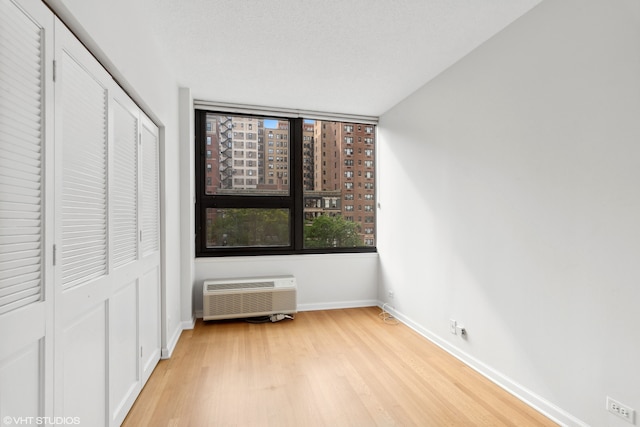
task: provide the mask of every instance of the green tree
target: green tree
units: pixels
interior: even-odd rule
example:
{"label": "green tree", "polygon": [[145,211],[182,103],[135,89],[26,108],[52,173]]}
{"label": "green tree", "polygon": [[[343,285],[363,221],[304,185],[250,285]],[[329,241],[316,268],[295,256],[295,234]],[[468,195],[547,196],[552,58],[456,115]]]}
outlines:
{"label": "green tree", "polygon": [[307,223],[305,227],[305,247],[310,248],[349,247],[353,247],[362,246],[362,242],[358,235],[359,229],[359,224],[346,220],[340,216],[334,216],[322,215]]}
{"label": "green tree", "polygon": [[288,211],[284,209],[255,209],[251,208],[245,209],[226,209],[216,215],[215,219],[208,224],[208,243],[210,247],[223,246],[236,247],[259,246],[284,246],[289,245],[289,218]]}

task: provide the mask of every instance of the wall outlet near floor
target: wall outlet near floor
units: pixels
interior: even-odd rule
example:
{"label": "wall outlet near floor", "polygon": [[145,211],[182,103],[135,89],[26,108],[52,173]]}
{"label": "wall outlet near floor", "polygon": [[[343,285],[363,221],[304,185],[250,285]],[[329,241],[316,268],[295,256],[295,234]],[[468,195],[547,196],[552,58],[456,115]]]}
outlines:
{"label": "wall outlet near floor", "polygon": [[391,299],[395,298],[394,297],[394,291],[392,290],[388,290],[388,297]]}
{"label": "wall outlet near floor", "polygon": [[632,424],[635,424],[635,410],[607,396],[606,405],[609,412],[614,414],[618,416]]}
{"label": "wall outlet near floor", "polygon": [[457,335],[457,330],[456,326],[457,324],[456,320],[450,319],[450,332],[455,335],[456,333]]}

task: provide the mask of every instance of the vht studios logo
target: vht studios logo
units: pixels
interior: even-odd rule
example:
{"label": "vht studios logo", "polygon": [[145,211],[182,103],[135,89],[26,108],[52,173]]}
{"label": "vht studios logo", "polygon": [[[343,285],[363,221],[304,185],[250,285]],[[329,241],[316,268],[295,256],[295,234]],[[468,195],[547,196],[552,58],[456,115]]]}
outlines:
{"label": "vht studios logo", "polygon": [[18,417],[6,416],[2,418],[3,426],[20,425],[80,425],[80,417]]}

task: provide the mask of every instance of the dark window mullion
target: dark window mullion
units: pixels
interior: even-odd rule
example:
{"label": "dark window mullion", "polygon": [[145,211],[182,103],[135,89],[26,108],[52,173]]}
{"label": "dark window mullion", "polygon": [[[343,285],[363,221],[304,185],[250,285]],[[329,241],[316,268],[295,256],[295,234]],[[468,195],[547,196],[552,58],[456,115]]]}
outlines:
{"label": "dark window mullion", "polygon": [[206,205],[203,204],[204,187],[205,165],[206,162],[204,153],[205,149],[206,121],[205,116],[205,112],[199,111],[195,111],[195,136],[196,140],[195,159],[195,164],[196,178],[195,183],[196,199],[195,214],[196,218],[195,225],[195,234],[196,256],[206,254],[207,250],[206,245],[206,233],[204,229],[206,226]]}
{"label": "dark window mullion", "polygon": [[202,204],[209,208],[267,208],[271,209],[276,208],[284,208],[293,209],[294,205],[293,197],[257,197],[253,196],[239,197],[234,196],[230,197],[226,197],[204,196],[202,199]]}
{"label": "dark window mullion", "polygon": [[292,227],[293,245],[295,251],[302,251],[304,244],[304,206],[303,193],[304,189],[303,174],[303,119],[291,119],[291,130],[290,159],[290,167],[293,180],[291,190],[293,197],[293,216]]}

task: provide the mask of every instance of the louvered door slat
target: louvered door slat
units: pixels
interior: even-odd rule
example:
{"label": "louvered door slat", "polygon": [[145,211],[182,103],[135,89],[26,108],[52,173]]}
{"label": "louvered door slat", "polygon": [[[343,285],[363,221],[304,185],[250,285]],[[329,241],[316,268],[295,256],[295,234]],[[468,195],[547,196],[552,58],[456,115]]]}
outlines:
{"label": "louvered door slat", "polygon": [[14,287],[19,286],[23,284],[27,284],[34,288],[38,287],[41,279],[40,269],[25,269],[18,275],[9,275],[7,272],[3,273],[5,276],[2,280],[3,284],[0,289],[7,290],[6,294],[10,293],[9,289],[14,289]]}
{"label": "louvered door slat", "polygon": [[23,185],[12,182],[11,178],[7,178],[5,179],[10,182],[4,183],[0,182],[0,193],[4,192],[10,194],[22,194],[28,196],[39,198],[40,196],[40,189],[37,183],[28,183]]}
{"label": "louvered door slat", "polygon": [[39,255],[39,247],[35,246],[37,247],[30,249],[17,250],[12,252],[4,253],[0,252],[0,263],[17,260],[31,259]]}
{"label": "louvered door slat", "polygon": [[39,190],[40,186],[40,182],[32,182],[10,176],[5,175],[3,179],[4,185],[7,189],[7,191],[11,191],[12,189],[15,191],[21,192],[24,190]]}
{"label": "louvered door slat", "polygon": [[0,296],[0,306],[10,306],[11,304],[18,303],[22,300],[26,299],[31,301],[39,299],[39,289],[29,288],[19,291],[14,290],[11,294],[4,296]]}
{"label": "louvered door slat", "polygon": [[23,161],[19,156],[11,155],[8,153],[3,154],[9,154],[0,158],[0,166],[3,170],[0,174],[0,176],[13,176],[16,174],[22,173],[30,175],[29,177],[25,177],[25,179],[31,179],[35,181],[40,179],[41,168],[35,157],[29,161]]}
{"label": "louvered door slat", "polygon": [[[19,279],[22,274],[27,273],[34,273],[39,271],[40,265],[39,267],[40,262],[36,259],[30,258],[29,259],[3,263],[2,269],[0,272],[0,280],[7,280],[7,284],[10,279]],[[6,287],[5,283],[0,284],[0,288]]]}
{"label": "louvered door slat", "polygon": [[24,13],[9,2],[0,1],[0,220],[0,315],[41,300],[42,272],[42,179],[43,167],[41,153],[43,141],[43,69],[42,65],[43,49],[42,29],[27,17]]}
{"label": "louvered door slat", "polygon": [[21,243],[17,243],[9,247],[9,245],[0,245],[0,256],[3,256],[5,254],[19,254],[22,252],[32,250],[40,250],[40,242],[23,242]]}
{"label": "louvered door slat", "polygon": [[[26,150],[38,151],[39,145],[32,146],[31,144],[33,141],[33,135],[26,135],[22,132],[16,129],[13,129],[7,126],[0,126],[0,139],[3,139],[7,141],[7,149],[15,151],[15,146],[18,146]],[[0,108],[4,108],[1,105]]]}
{"label": "louvered door slat", "polygon": [[[29,123],[39,119],[39,115],[30,113],[26,111],[19,112],[21,113],[14,112],[10,114],[0,114],[0,125],[6,128],[15,127],[13,128],[20,129],[29,125]],[[32,132],[31,137],[37,136],[37,132]],[[39,132],[39,129],[36,130]]]}
{"label": "louvered door slat", "polygon": [[130,112],[126,107],[118,102],[114,102],[114,171],[112,185],[111,199],[113,219],[112,226],[112,250],[114,267],[118,268],[136,260],[138,255],[138,199],[138,165],[138,117]]}
{"label": "louvered door slat", "polygon": [[27,293],[23,292],[17,294],[17,298],[0,298],[0,315],[8,312],[25,306],[32,303],[37,302],[41,300],[40,290],[35,291]]}
{"label": "louvered door slat", "polygon": [[[0,23],[7,29],[7,35],[0,42],[0,46],[3,48],[2,51],[6,51],[9,49],[18,47],[32,54],[34,50],[39,50],[39,41],[38,37],[27,37],[21,38],[16,35],[20,33],[24,34],[24,31],[21,32],[19,28],[12,22],[4,19],[0,19]],[[7,54],[7,56],[10,60],[15,61],[22,59],[20,58],[15,58]]]}
{"label": "louvered door slat", "polygon": [[[13,54],[5,48],[0,54],[0,61],[5,67],[10,68],[7,72],[6,75],[19,81],[25,82],[37,77],[39,73],[36,69],[32,69],[29,64],[29,60],[36,60],[39,67],[42,65],[38,63],[41,57],[34,55],[31,56],[27,54],[19,57],[11,55]],[[31,84],[31,88],[35,87],[36,85]],[[7,44],[11,44],[10,40]]]}
{"label": "louvered door slat", "polygon": [[[18,284],[10,286],[4,288],[0,288],[0,297],[5,297],[18,292],[22,292],[26,290],[35,290],[34,285],[37,285],[37,281],[40,279],[36,276],[31,280],[21,280]],[[27,277],[24,274],[23,277]]]}
{"label": "louvered door slat", "polygon": [[[24,27],[27,26],[34,27],[35,25],[26,15],[16,10],[11,4],[2,6],[6,13],[0,14],[0,21],[10,34],[13,35],[13,39],[17,39],[23,42],[25,44],[21,47],[30,47],[32,51],[40,51],[40,44],[34,42],[39,40],[40,32],[37,33],[26,31]],[[6,40],[11,40],[11,37],[7,37]],[[30,46],[28,45],[27,41],[30,41]]]}
{"label": "louvered door slat", "polygon": [[[31,100],[27,99],[27,100],[21,98],[19,93],[13,90],[10,84],[9,80],[13,80],[13,82],[20,80],[27,80],[24,75],[15,73],[17,74],[14,76],[4,76],[2,80],[0,80],[0,89],[3,94],[3,99],[1,103],[9,105],[17,104],[22,106],[21,110],[9,112],[5,110],[1,117],[10,117],[12,113],[18,115],[22,115],[29,118],[33,118],[35,116],[39,116],[40,110],[40,106]],[[23,86],[27,89],[31,84],[31,88],[34,92],[39,94],[39,87],[33,85],[33,82],[25,82]],[[11,121],[7,121],[7,125],[11,125]]]}
{"label": "louvered door slat", "polygon": [[34,138],[38,137],[38,131],[34,132],[34,135],[29,136],[17,129],[14,131],[6,126],[0,128],[0,138],[6,139],[7,143],[5,147],[6,152],[29,157],[35,154],[41,154],[41,147],[37,144],[31,144],[34,142]]}
{"label": "louvered door slat", "polygon": [[156,133],[144,126],[142,129],[142,229],[143,233],[142,244],[142,250],[144,256],[159,249],[159,182],[158,159],[158,142]]}
{"label": "louvered door slat", "polygon": [[62,130],[62,210],[61,252],[62,288],[66,289],[83,284],[107,273],[107,211],[106,186],[107,120],[106,89],[69,55],[65,52],[61,61],[63,111]]}

